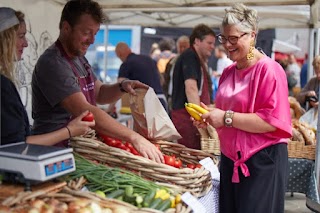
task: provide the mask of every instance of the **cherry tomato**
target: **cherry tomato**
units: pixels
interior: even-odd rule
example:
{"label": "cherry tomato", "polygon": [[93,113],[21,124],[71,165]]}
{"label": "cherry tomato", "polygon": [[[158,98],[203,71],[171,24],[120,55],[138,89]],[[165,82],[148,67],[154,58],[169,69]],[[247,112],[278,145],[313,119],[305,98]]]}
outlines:
{"label": "cherry tomato", "polygon": [[94,120],[94,115],[90,112],[88,112],[88,114],[82,118],[82,121],[86,121],[91,122]]}
{"label": "cherry tomato", "polygon": [[131,148],[130,149],[132,154],[139,156],[141,156],[141,154],[133,147]]}
{"label": "cherry tomato", "polygon": [[110,139],[110,140],[106,142],[109,146],[115,147],[119,148],[119,147],[122,143],[119,141],[115,139]]}
{"label": "cherry tomato", "polygon": [[133,146],[130,142],[125,142],[124,145],[125,143],[126,147],[131,148],[129,149],[133,148]]}
{"label": "cherry tomato", "polygon": [[174,167],[179,168],[183,167],[182,166],[182,161],[180,159],[176,159],[174,163]]}
{"label": "cherry tomato", "polygon": [[165,155],[164,156],[165,164],[170,165],[168,166],[173,166],[174,168],[175,162],[175,158],[173,156]]}
{"label": "cherry tomato", "polygon": [[197,167],[193,164],[189,163],[188,165],[187,163],[187,167],[191,169],[195,169]]}
{"label": "cherry tomato", "polygon": [[129,147],[126,147],[123,143],[119,142],[121,143],[118,143],[116,147],[123,150],[125,150]]}
{"label": "cherry tomato", "polygon": [[196,164],[195,167],[197,168],[201,168],[203,166],[200,164]]}

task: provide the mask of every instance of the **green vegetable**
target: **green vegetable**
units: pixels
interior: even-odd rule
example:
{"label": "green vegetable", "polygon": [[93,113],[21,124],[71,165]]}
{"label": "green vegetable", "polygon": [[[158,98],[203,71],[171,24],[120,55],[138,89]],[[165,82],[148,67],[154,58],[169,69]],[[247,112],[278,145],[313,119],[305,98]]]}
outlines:
{"label": "green vegetable", "polygon": [[132,195],[126,195],[125,193],[124,197],[124,201],[132,204],[135,204],[136,197]]}
{"label": "green vegetable", "polygon": [[89,181],[86,185],[90,191],[95,191],[99,190],[105,192],[106,194],[110,193],[119,189],[126,190],[128,195],[136,193],[142,196],[142,197],[149,193],[149,192],[158,188],[166,188],[162,187],[151,181],[146,180],[139,176],[134,174],[131,172],[117,168],[113,168],[105,166],[106,165],[92,163],[81,156],[75,153],[76,171],[70,174],[68,177],[69,180],[79,178],[83,176]]}
{"label": "green vegetable", "polygon": [[158,205],[162,202],[162,199],[161,198],[157,198],[153,200],[149,206],[149,208],[156,209],[157,209]]}
{"label": "green vegetable", "polygon": [[164,211],[168,209],[169,207],[170,209],[171,203],[170,197],[169,199],[167,199],[165,200],[156,207],[157,210]]}
{"label": "green vegetable", "polygon": [[143,207],[149,207],[150,204],[152,200],[155,196],[156,194],[156,190],[152,190],[148,192],[148,193],[144,198],[143,203]]}
{"label": "green vegetable", "polygon": [[122,196],[124,194],[124,190],[122,189],[118,189],[120,190],[116,190],[107,195],[107,198],[116,198]]}
{"label": "green vegetable", "polygon": [[133,186],[126,186],[125,188],[125,192],[126,196],[132,196],[133,192],[134,191]]}

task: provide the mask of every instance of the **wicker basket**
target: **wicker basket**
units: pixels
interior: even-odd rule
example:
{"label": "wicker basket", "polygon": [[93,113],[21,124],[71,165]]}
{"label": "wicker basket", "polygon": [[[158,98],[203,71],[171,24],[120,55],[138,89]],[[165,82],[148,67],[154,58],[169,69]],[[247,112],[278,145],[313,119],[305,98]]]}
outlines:
{"label": "wicker basket", "polygon": [[[92,192],[86,192],[82,191],[74,190],[68,187],[64,187],[59,190],[51,192],[40,191],[30,192],[21,192],[16,195],[8,197],[8,198],[0,203],[0,212],[23,213],[31,212],[30,209],[34,209],[36,205],[34,203],[32,208],[32,202],[36,200],[40,200],[44,202],[45,209],[49,207],[49,205],[54,205],[61,206],[62,204],[67,205],[73,202],[81,203],[85,205],[92,202],[99,204],[103,208],[107,208],[112,210],[112,212],[119,212],[121,207],[121,211],[125,212],[138,213],[160,213],[160,211],[154,209],[148,208],[138,208],[130,204],[119,200],[107,198],[103,198]],[[170,208],[165,212],[170,212],[191,213],[191,208],[181,203],[176,206],[176,208]],[[80,209],[75,210],[75,208],[69,207],[70,212],[81,212]],[[53,212],[67,212],[67,211],[60,208],[58,211],[57,209]],[[51,212],[50,210],[46,211],[42,210],[41,212]]]}
{"label": "wicker basket", "polygon": [[198,129],[199,132],[201,136],[200,142],[201,146],[201,150],[208,153],[216,155],[220,155],[220,141],[217,132],[215,128],[211,126],[208,126],[207,129]]}
{"label": "wicker basket", "polygon": [[315,160],[315,155],[316,145],[306,145],[302,142],[296,141],[289,141],[288,144],[288,157],[293,158],[303,158],[313,160]]}
{"label": "wicker basket", "polygon": [[[119,167],[137,172],[142,177],[155,181],[159,184],[173,189],[182,193],[187,191],[198,197],[203,196],[208,193],[212,186],[212,181],[210,172],[203,167],[195,169],[184,168],[178,169],[164,164],[160,164],[143,157],[134,155],[126,151],[117,148],[111,147],[97,140],[89,138],[79,137],[75,137],[71,139],[70,143],[75,152],[90,160],[95,160],[113,167]],[[168,154],[174,154],[184,162],[182,163],[197,163],[202,159],[209,157],[213,158],[214,164],[218,162],[214,156],[199,150],[190,149],[180,144],[162,141],[158,141],[157,144],[159,144],[163,153]]]}

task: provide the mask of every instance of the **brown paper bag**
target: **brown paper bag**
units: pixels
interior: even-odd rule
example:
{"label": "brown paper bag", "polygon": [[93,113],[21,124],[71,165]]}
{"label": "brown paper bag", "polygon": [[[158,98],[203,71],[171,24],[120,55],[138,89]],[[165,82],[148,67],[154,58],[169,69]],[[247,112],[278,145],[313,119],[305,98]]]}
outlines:
{"label": "brown paper bag", "polygon": [[137,96],[130,95],[130,107],[134,122],[134,130],[146,138],[150,140],[162,140],[171,141],[182,138],[176,129],[170,118],[159,100],[153,89],[149,88],[150,89],[136,89]]}

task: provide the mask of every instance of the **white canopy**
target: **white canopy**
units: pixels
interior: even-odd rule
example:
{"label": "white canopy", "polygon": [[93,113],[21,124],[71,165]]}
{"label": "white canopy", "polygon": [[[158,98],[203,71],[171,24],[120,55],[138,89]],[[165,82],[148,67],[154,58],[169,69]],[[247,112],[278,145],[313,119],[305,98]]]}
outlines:
{"label": "white canopy", "polygon": [[[218,27],[221,21],[225,9],[236,2],[241,2],[251,6],[257,10],[261,18],[260,29],[271,28],[320,28],[320,19],[319,15],[320,11],[320,0],[129,0],[97,0],[103,7],[109,18],[107,24],[122,25],[160,26],[183,27],[193,27],[199,23],[204,23],[213,27]],[[68,1],[66,0],[50,0],[62,6]]]}

